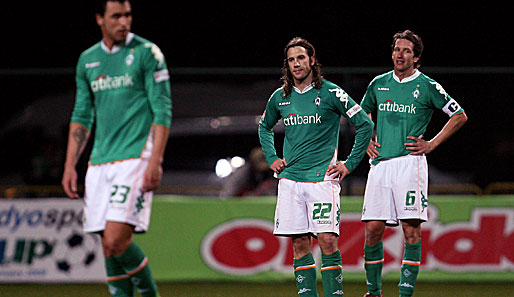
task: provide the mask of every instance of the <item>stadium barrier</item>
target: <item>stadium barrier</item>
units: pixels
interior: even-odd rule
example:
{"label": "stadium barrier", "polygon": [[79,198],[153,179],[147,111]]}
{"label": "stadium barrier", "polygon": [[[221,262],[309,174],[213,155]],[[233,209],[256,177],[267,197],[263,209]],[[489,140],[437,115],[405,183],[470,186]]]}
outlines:
{"label": "stadium barrier", "polygon": [[[159,281],[207,280],[212,281],[257,281],[290,280],[292,273],[292,249],[290,239],[272,236],[275,197],[261,197],[222,200],[213,198],[177,196],[156,196],[153,204],[151,225],[148,234],[134,236],[135,240],[147,253],[154,276]],[[99,238],[93,235],[84,235],[81,230],[82,214],[82,201],[65,199],[2,199],[0,205],[0,282],[103,282],[105,275]],[[513,281],[514,261],[514,195],[478,196],[432,196],[430,198],[429,221],[423,225],[423,249],[420,280],[446,281],[450,280]],[[360,220],[362,197],[347,197],[341,201],[340,237],[339,246],[343,256],[343,273],[346,280],[364,281],[363,264],[364,225]],[[397,279],[403,250],[401,228],[387,228],[384,235],[385,258],[384,279]],[[315,245],[314,255],[319,268],[319,250]]]}

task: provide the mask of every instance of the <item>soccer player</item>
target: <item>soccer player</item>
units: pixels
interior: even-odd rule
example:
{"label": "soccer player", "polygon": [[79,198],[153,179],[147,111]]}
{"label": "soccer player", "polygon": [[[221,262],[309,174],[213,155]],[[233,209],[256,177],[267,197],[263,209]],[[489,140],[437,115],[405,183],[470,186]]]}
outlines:
{"label": "soccer player", "polygon": [[76,69],[76,100],[71,119],[65,166],[62,181],[63,188],[69,197],[78,199],[76,165],[89,137],[93,123],[95,122],[95,138],[86,176],[84,202],[84,231],[101,234],[108,285],[111,296],[135,296],[135,289],[143,296],[159,296],[156,284],[152,276],[146,255],[132,240],[133,232],[145,232],[149,224],[153,192],[159,185],[162,175],[162,162],[171,122],[171,94],[168,71],[163,54],[156,45],[130,32],[132,19],[131,6],[129,0],[103,0],[97,9],[96,20],[101,30],[103,39],[81,54]]}
{"label": "soccer player", "polygon": [[[362,108],[371,118],[372,112],[376,111],[376,140],[371,140],[367,152],[370,158],[371,168],[369,172],[364,198],[362,219],[365,223],[365,244],[364,248],[365,266],[368,290],[364,297],[382,296],[381,287],[381,274],[384,261],[384,253],[382,239],[386,225],[397,226],[401,223],[405,239],[399,291],[401,297],[412,296],[420,265],[421,255],[421,223],[427,220],[428,194],[428,170],[425,154],[430,153],[458,130],[468,120],[465,112],[456,101],[445,92],[441,85],[418,70],[423,47],[421,38],[409,30],[393,35],[392,52],[393,70],[374,78],[369,85],[361,103]],[[442,110],[451,118],[435,137],[426,141],[423,136],[432,116],[434,110]]]}
{"label": "soccer player", "polygon": [[[282,87],[276,90],[269,99],[259,124],[259,137],[268,165],[276,174],[279,180],[274,229],[274,235],[291,237],[294,255],[294,270],[299,296],[318,296],[316,284],[316,265],[311,251],[312,247],[311,236],[317,236],[322,254],[321,272],[324,294],[328,296],[343,295],[341,256],[338,246],[340,211],[340,182],[354,170],[364,155],[372,134],[373,124],[371,120],[345,91],[335,84],[323,78],[314,47],[306,40],[298,37],[291,40],[284,49],[284,63],[282,69]],[[355,143],[346,161],[337,161],[340,120],[342,115],[356,127]],[[273,128],[281,117],[285,127],[285,139],[283,149],[283,158],[278,157],[274,144]]]}

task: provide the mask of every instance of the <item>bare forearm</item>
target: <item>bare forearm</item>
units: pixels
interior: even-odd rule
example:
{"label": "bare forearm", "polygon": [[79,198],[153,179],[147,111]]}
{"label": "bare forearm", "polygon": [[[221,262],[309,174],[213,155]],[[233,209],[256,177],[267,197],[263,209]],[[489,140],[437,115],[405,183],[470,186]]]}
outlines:
{"label": "bare forearm", "polygon": [[151,156],[149,160],[150,163],[161,164],[162,164],[169,133],[169,128],[166,127],[161,125],[155,125],[153,126],[154,132],[154,140],[152,152]]}
{"label": "bare forearm", "polygon": [[71,123],[70,126],[68,140],[67,150],[66,157],[65,166],[70,166],[75,167],[87,143],[90,134],[88,129],[82,125],[78,123]]}

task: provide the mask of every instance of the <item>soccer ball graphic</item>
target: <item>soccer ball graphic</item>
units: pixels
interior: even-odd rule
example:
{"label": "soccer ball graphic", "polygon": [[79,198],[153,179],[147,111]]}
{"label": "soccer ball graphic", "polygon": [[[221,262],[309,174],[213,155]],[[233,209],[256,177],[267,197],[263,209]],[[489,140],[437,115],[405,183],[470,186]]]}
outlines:
{"label": "soccer ball graphic", "polygon": [[78,269],[86,268],[92,265],[96,259],[96,250],[99,243],[99,239],[98,235],[92,234],[84,234],[73,230],[65,239],[58,243],[57,248],[54,254],[56,259],[56,264],[57,270],[63,273],[69,273]]}

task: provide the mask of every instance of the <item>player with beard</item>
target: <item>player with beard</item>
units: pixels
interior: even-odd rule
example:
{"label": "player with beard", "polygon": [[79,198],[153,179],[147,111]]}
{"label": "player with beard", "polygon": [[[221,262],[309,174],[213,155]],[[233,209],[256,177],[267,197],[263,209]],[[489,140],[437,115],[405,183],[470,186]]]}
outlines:
{"label": "player with beard", "polygon": [[[318,296],[316,284],[316,269],[312,251],[312,235],[317,237],[321,251],[321,272],[324,292],[325,296],[343,295],[341,255],[338,246],[340,211],[340,182],[357,167],[365,152],[371,136],[373,125],[370,119],[346,92],[338,86],[322,77],[319,63],[313,46],[306,40],[298,37],[291,40],[284,49],[283,85],[273,93],[268,102],[259,124],[259,137],[268,165],[275,173],[279,179],[278,194],[275,214],[274,235],[291,237],[293,246],[295,275],[299,296]],[[351,152],[345,161],[337,161],[341,115],[356,127],[355,141]],[[285,128],[285,138],[282,158],[278,156],[274,144],[273,126],[282,118]]]}
{"label": "player with beard", "polygon": [[112,296],[135,296],[134,286],[143,297],[159,296],[156,284],[152,276],[146,255],[133,240],[133,233],[144,232],[148,229],[153,192],[159,185],[162,175],[163,156],[171,123],[171,94],[168,70],[162,53],[156,45],[130,32],[132,20],[132,12],[129,0],[104,0],[99,2],[95,20],[101,30],[103,39],[80,55],[76,70],[76,99],[70,125],[66,159],[62,182],[63,188],[69,197],[78,199],[76,165],[83,151],[95,121],[95,138],[86,176],[84,202],[84,231],[101,234],[109,290]]}

